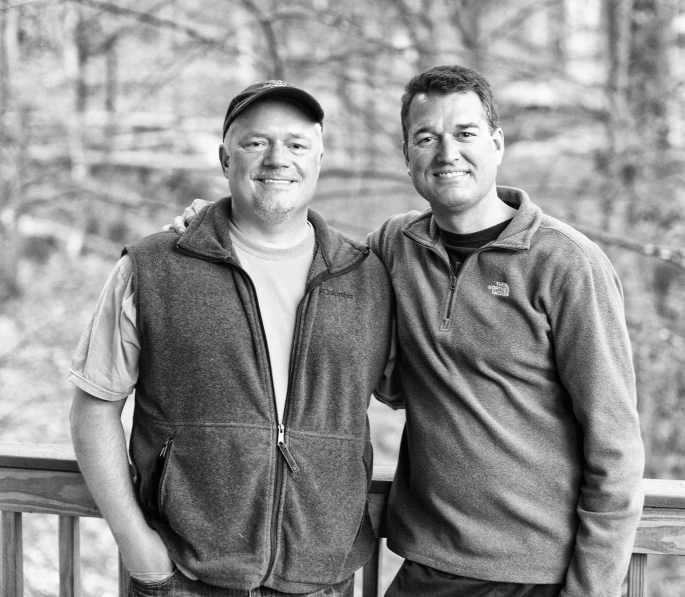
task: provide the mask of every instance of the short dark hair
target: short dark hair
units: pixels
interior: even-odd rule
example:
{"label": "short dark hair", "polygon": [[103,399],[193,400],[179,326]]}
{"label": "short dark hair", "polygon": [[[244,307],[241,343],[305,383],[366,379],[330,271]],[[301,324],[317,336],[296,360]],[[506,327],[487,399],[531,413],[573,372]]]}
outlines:
{"label": "short dark hair", "polygon": [[401,102],[401,118],[403,133],[403,139],[406,145],[408,139],[409,117],[411,103],[415,95],[422,93],[429,94],[435,94],[464,93],[472,90],[480,99],[491,133],[499,127],[499,116],[490,86],[486,79],[477,71],[458,65],[444,65],[431,68],[412,78],[405,87]]}

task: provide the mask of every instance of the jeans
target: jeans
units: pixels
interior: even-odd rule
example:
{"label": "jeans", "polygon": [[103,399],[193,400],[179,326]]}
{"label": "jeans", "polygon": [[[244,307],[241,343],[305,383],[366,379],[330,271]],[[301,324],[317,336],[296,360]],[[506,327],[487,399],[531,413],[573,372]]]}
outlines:
{"label": "jeans", "polygon": [[546,597],[558,597],[563,587],[561,584],[525,584],[489,581],[463,577],[440,571],[406,559],[386,592],[385,597]]}
{"label": "jeans", "polygon": [[342,582],[311,593],[301,594],[284,593],[265,587],[260,587],[250,590],[227,589],[206,584],[199,581],[192,580],[183,575],[179,570],[175,570],[171,577],[162,581],[154,582],[142,582],[132,578],[129,587],[129,597],[136,597],[353,597],[354,589],[354,575]]}

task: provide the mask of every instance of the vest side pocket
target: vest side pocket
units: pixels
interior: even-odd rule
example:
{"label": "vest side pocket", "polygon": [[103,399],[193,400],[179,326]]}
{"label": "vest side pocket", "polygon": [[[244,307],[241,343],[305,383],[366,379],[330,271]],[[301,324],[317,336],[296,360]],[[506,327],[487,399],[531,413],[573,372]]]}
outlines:
{"label": "vest side pocket", "polygon": [[168,437],[155,460],[150,479],[148,499],[146,504],[149,511],[161,519],[167,521],[164,512],[164,483],[167,476],[168,469],[171,452],[173,445],[173,437]]}
{"label": "vest side pocket", "polygon": [[[373,476],[373,450],[371,442],[367,441],[364,452],[362,456],[362,460],[366,471],[367,483],[367,494],[370,490]],[[369,515],[368,513],[369,509],[369,500],[368,495],[367,496],[364,509],[355,538],[355,542],[359,535]]]}

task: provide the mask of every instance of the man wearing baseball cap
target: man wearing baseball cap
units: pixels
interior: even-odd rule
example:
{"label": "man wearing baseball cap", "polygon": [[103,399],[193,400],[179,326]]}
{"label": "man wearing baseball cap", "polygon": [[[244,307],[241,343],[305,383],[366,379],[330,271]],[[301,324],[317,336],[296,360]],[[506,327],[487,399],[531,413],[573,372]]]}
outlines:
{"label": "man wearing baseball cap", "polygon": [[[388,361],[394,299],[386,270],[368,247],[345,238],[308,207],[316,187],[322,153],[322,107],[309,93],[282,81],[269,81],[249,86],[231,101],[224,120],[220,160],[231,194],[202,212],[180,238],[173,232],[157,233],[127,247],[106,285],[74,357],[69,378],[77,386],[72,407],[72,433],[78,461],[99,508],[109,524],[131,576],[131,595],[214,596],[353,595],[353,574],[370,556],[374,538],[366,508],[373,458],[365,409]],[[131,476],[120,416],[126,397],[135,390],[135,408],[130,442]]]}

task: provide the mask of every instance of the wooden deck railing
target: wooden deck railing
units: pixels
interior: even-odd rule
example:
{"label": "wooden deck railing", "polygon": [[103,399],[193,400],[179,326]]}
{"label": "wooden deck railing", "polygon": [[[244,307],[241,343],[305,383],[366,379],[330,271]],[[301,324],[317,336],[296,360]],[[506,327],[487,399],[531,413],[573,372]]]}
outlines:
{"label": "wooden deck railing", "polygon": [[[69,446],[0,444],[0,508],[2,519],[1,595],[5,597],[23,597],[23,567],[22,512],[42,512],[59,516],[58,538],[59,550],[59,597],[80,597],[79,517],[100,517],[99,512],[88,490]],[[644,479],[645,505],[635,542],[628,577],[628,597],[646,597],[646,559],[648,554],[685,555],[685,481]],[[370,511],[378,539],[374,555],[363,571],[363,597],[375,597],[379,596],[382,565],[379,539],[385,536],[385,518],[387,498],[393,475],[392,468],[376,466],[371,490]],[[119,584],[119,596],[126,596],[128,575],[120,565]]]}

